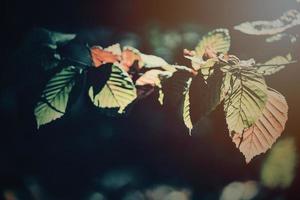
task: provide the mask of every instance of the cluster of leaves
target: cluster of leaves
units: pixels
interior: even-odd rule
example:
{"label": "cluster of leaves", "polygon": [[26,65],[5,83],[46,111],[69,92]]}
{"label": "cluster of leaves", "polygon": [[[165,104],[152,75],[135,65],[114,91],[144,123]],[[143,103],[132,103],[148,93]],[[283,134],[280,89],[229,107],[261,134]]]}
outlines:
{"label": "cluster of leaves", "polygon": [[[82,47],[87,54],[88,59],[60,55],[61,62],[64,63],[61,68],[48,82],[35,109],[35,113],[38,127],[48,123],[63,116],[69,103],[69,97],[73,87],[77,84],[76,77],[83,76],[89,79],[89,74],[96,74],[108,72],[108,77],[93,77],[97,81],[87,81],[93,83],[88,86],[88,95],[92,103],[103,112],[110,116],[127,114],[136,101],[146,97],[156,90],[159,94],[158,100],[164,107],[167,98],[180,103],[176,105],[185,124],[191,133],[194,126],[202,117],[208,114],[223,102],[226,120],[232,140],[243,154],[248,162],[255,156],[268,150],[281,134],[287,120],[288,107],[284,97],[278,92],[268,87],[265,82],[264,75],[270,75],[279,71],[287,64],[293,62],[290,55],[284,56],[277,56],[262,64],[256,64],[254,59],[242,60],[233,55],[228,54],[230,46],[230,37],[227,29],[216,29],[203,37],[193,51],[184,49],[184,56],[192,62],[190,67],[170,64],[160,57],[144,54],[132,47],[126,46],[122,48],[118,43],[106,48],[100,46]],[[195,99],[192,94],[193,85],[202,80],[207,85],[208,91],[202,99]],[[191,113],[195,110],[192,103],[196,101],[203,102],[203,98],[205,102],[204,108],[196,117]],[[171,87],[164,89],[164,83],[171,82]]]}

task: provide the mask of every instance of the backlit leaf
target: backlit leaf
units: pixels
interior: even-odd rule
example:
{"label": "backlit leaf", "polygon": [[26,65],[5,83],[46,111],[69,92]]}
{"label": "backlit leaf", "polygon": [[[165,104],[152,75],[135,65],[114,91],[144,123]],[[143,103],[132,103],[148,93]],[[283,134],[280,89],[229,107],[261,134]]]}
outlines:
{"label": "backlit leaf", "polygon": [[229,51],[230,45],[230,38],[229,31],[226,29],[216,29],[210,32],[202,38],[198,44],[195,49],[196,50],[196,54],[200,56],[203,56],[205,52],[209,50],[216,54],[217,53],[225,53]]}
{"label": "backlit leaf", "polygon": [[120,67],[116,65],[112,65],[112,70],[110,76],[108,80],[104,86],[98,94],[94,94],[94,90],[92,86],[89,90],[89,95],[91,99],[95,106],[105,109],[105,108],[112,109],[118,109],[118,113],[120,114],[124,113],[125,108],[136,99],[137,95],[137,92],[134,84],[132,80],[126,71]]}
{"label": "backlit leaf", "polygon": [[250,128],[246,129],[244,133],[234,134],[233,141],[239,149],[244,155],[247,163],[250,162],[253,157],[262,153],[265,153],[274,143],[277,139],[282,133],[285,127],[285,124],[287,120],[288,105],[284,97],[279,93],[272,89],[268,89],[268,99],[262,115]]}
{"label": "backlit leaf", "polygon": [[[189,134],[191,135],[191,131],[193,127],[193,124],[191,119],[190,110],[190,104],[189,95],[189,91],[187,88],[186,94],[185,92],[184,97],[182,109],[182,115],[184,123],[188,129],[189,130]],[[188,82],[188,86],[190,85],[191,79]]]}
{"label": "backlit leaf", "polygon": [[66,110],[67,105],[69,97],[69,94],[75,84],[75,80],[76,70],[71,66],[63,69],[58,73],[51,79],[50,79],[41,95],[41,100],[37,104],[35,108],[34,113],[36,117],[38,127],[42,125],[46,124],[54,120],[63,116]]}
{"label": "backlit leaf", "polygon": [[264,80],[263,76],[258,74],[255,70],[250,68],[248,69],[240,69],[235,72],[227,72],[231,73],[230,80],[230,87],[225,98],[224,108],[226,115],[226,120],[230,133],[243,133],[244,129],[248,128],[254,124],[258,118],[262,115],[262,111],[265,105],[267,98],[267,87]]}

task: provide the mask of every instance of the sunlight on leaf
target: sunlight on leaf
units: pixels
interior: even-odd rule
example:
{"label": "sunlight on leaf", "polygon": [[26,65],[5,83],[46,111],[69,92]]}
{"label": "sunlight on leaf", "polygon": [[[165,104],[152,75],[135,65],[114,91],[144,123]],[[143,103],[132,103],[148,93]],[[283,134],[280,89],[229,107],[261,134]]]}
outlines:
{"label": "sunlight on leaf", "polygon": [[188,85],[187,90],[184,95],[184,98],[182,108],[182,115],[184,123],[188,129],[189,131],[189,135],[191,135],[191,131],[193,127],[193,124],[191,120],[190,112],[190,108],[189,91],[189,87],[191,83],[191,79],[190,78],[187,82]]}
{"label": "sunlight on leaf", "polygon": [[229,51],[230,45],[230,40],[229,31],[226,29],[216,29],[210,32],[202,38],[198,44],[195,49],[196,50],[196,54],[202,57],[208,50],[211,50],[213,54],[214,53],[225,53]]}
{"label": "sunlight on leaf", "polygon": [[231,74],[229,81],[230,83],[230,87],[225,97],[224,110],[226,114],[226,120],[230,133],[243,133],[244,129],[248,128],[253,125],[256,120],[262,115],[262,111],[265,105],[267,98],[267,87],[264,78],[253,70],[249,69],[250,70],[239,70]]}
{"label": "sunlight on leaf", "polygon": [[34,113],[36,117],[38,127],[42,125],[46,124],[54,120],[63,116],[66,110],[67,105],[69,97],[69,93],[70,93],[75,83],[75,79],[76,71],[71,65],[70,67],[65,68],[54,76],[47,84],[41,96],[41,100],[37,104],[35,108]]}
{"label": "sunlight on leaf", "polygon": [[136,89],[134,84],[132,80],[129,76],[127,72],[123,70],[121,66],[112,65],[112,71],[108,80],[102,89],[98,94],[94,94],[94,90],[93,87],[90,87],[89,92],[90,99],[91,99],[95,106],[99,107],[100,108],[118,108],[118,113],[120,114],[124,113],[125,108],[132,102],[136,99],[137,95]]}
{"label": "sunlight on leaf", "polygon": [[254,156],[264,153],[269,149],[270,149],[277,139],[282,133],[285,127],[285,124],[287,120],[288,105],[285,99],[281,94],[274,90],[269,88],[268,93],[268,99],[265,107],[263,111],[263,115],[256,121],[254,125],[247,129],[246,129],[244,133],[234,134],[232,139],[236,146],[244,155],[248,164]]}
{"label": "sunlight on leaf", "polygon": [[286,188],[290,186],[295,176],[296,171],[296,167],[298,158],[296,150],[296,144],[294,138],[289,137],[281,140],[274,146],[268,155],[262,166],[260,178],[263,185],[271,189],[278,188]]}

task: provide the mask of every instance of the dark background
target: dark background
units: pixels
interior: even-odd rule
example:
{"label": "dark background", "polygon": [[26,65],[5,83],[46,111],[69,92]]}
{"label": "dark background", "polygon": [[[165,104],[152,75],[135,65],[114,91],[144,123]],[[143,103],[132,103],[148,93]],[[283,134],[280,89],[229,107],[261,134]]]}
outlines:
{"label": "dark background", "polygon": [[[216,199],[222,187],[233,181],[258,180],[261,163],[266,156],[262,155],[255,158],[250,164],[246,165],[243,156],[235,147],[228,135],[221,106],[218,108],[202,126],[198,127],[194,136],[190,137],[183,124],[170,113],[165,113],[156,101],[151,97],[136,105],[131,115],[124,119],[116,119],[106,118],[92,109],[90,104],[83,109],[37,131],[32,111],[38,95],[47,76],[39,69],[35,70],[21,65],[12,65],[14,52],[20,46],[26,35],[32,28],[43,27],[53,30],[72,33],[87,30],[104,28],[111,30],[113,35],[119,35],[128,32],[136,33],[141,39],[141,51],[151,53],[147,39],[147,26],[156,22],[163,30],[174,29],[187,23],[198,24],[206,30],[222,27],[231,30],[232,42],[231,52],[244,59],[253,57],[259,60],[266,60],[275,55],[284,55],[288,52],[292,52],[294,57],[299,60],[299,40],[294,44],[284,41],[269,44],[264,42],[264,37],[250,36],[233,30],[233,26],[248,20],[270,20],[278,17],[287,10],[300,7],[295,1],[267,0],[254,0],[250,1],[240,0],[219,1],[215,0],[204,1],[196,0],[175,1],[167,0],[129,0],[89,1],[69,0],[23,1],[9,0],[1,7],[4,20],[1,33],[1,56],[3,61],[1,67],[1,135],[0,180],[2,188],[20,190],[26,194],[26,183],[33,177],[38,180],[47,193],[62,199],[82,199],[87,193],[98,189],[96,179],[109,170],[122,167],[137,170],[141,175],[136,187],[141,188],[154,184],[163,182],[191,188],[195,193],[195,199]],[[281,72],[267,78],[268,85],[282,93],[286,98],[290,107],[288,123],[282,137],[289,135],[295,137],[298,150],[300,143],[299,131],[300,97],[299,89],[300,79],[299,64],[293,64]],[[273,199],[278,196],[282,196],[286,199],[295,199],[300,185],[300,177],[298,172],[292,186],[285,190],[268,191],[260,198],[265,199]],[[299,33],[299,28],[292,28],[293,32]],[[176,57],[175,62],[182,59]],[[119,199],[117,195],[111,198]]]}

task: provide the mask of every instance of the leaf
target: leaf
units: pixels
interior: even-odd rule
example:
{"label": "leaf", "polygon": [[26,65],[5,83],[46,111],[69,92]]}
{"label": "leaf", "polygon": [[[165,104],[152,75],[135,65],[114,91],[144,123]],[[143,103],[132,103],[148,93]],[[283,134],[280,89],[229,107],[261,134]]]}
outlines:
{"label": "leaf", "polygon": [[[95,67],[99,67],[104,64],[109,63],[114,63],[118,61],[118,55],[113,52],[114,51],[116,51],[112,48],[116,48],[116,45],[114,45],[109,47],[107,48],[109,49],[102,49],[102,47],[98,46],[92,46],[90,50],[93,63],[93,64]],[[115,52],[118,53],[118,52],[119,51]]]}
{"label": "leaf", "polygon": [[137,79],[135,84],[140,86],[145,85],[157,86],[161,88],[161,80],[171,77],[173,73],[172,72],[155,69],[154,69],[147,71],[141,76]]}
{"label": "leaf", "polygon": [[295,177],[297,170],[296,172],[298,157],[297,152],[297,148],[296,143],[294,138],[288,137],[278,141],[269,153],[262,165],[260,176],[261,181],[262,185],[271,189],[278,188],[283,188],[281,189],[287,188],[291,185]]}
{"label": "leaf", "polygon": [[[59,32],[49,31],[50,37],[54,44],[55,43],[62,44],[68,42],[76,37],[76,34],[68,34]],[[47,31],[46,28],[45,31]]]}
{"label": "leaf", "polygon": [[268,89],[268,99],[265,107],[259,119],[250,128],[246,129],[244,133],[239,132],[238,134],[234,134],[232,140],[244,155],[247,163],[250,162],[253,157],[262,153],[265,153],[274,143],[277,139],[282,133],[285,127],[285,124],[287,120],[288,105],[285,99],[281,94],[276,91],[272,89]]}
{"label": "leaf", "polygon": [[196,54],[202,57],[207,50],[209,49],[213,51],[215,53],[225,53],[229,51],[230,45],[230,38],[229,31],[226,29],[216,29],[210,32],[202,38],[198,44],[195,49],[196,50]]}
{"label": "leaf", "polygon": [[103,109],[109,108],[107,109],[118,109],[118,113],[120,114],[124,113],[125,108],[136,99],[137,95],[137,93],[136,89],[132,80],[126,71],[123,70],[122,67],[116,65],[112,65],[112,70],[110,76],[108,80],[102,89],[98,94],[94,94],[94,90],[93,87],[90,87],[89,92],[90,99],[91,99],[95,106],[96,106]]}
{"label": "leaf", "polygon": [[185,71],[177,71],[169,78],[162,82],[162,93],[160,97],[161,99],[163,96],[163,105],[167,107],[169,107],[173,110],[178,107],[181,103],[186,92],[189,86],[189,79],[193,76],[189,73]]}
{"label": "leaf", "polygon": [[238,30],[244,33],[252,35],[272,35],[280,33],[288,29],[297,25],[300,25],[300,13],[296,10],[290,10],[286,12],[280,17],[281,18],[271,21],[261,21],[245,22],[239,25],[235,26],[234,25],[234,29]]}
{"label": "leaf", "polygon": [[287,63],[288,65],[290,61],[291,63],[291,54],[287,54],[284,58],[284,56],[277,56],[266,62],[261,66],[257,68],[258,73],[260,73],[264,75],[271,75],[279,71],[284,68]]}
{"label": "leaf", "polygon": [[[193,124],[197,123],[198,121],[202,120],[203,117],[206,116],[212,112],[223,100],[225,96],[223,93],[225,93],[226,85],[225,86],[226,81],[226,77],[220,70],[216,70],[216,73],[208,79],[207,84],[205,91],[200,97],[202,99],[197,99],[198,103],[201,103],[200,107],[199,104],[192,106],[190,100],[190,98],[196,98],[196,96],[194,95],[190,95],[190,92],[196,92],[189,87],[188,89],[187,87],[187,92],[185,93],[182,108],[182,114],[183,120],[186,126],[189,130],[190,135],[191,133],[191,129],[193,128]],[[191,107],[195,108],[196,105],[198,107],[196,112],[200,112],[201,113],[197,113],[197,117],[194,116],[193,121],[192,118]],[[198,80],[192,80],[195,81],[200,81]],[[188,81],[189,85],[190,87],[190,81],[189,83]],[[192,109],[195,111],[197,109]]]}
{"label": "leaf", "polygon": [[141,53],[140,56],[145,68],[149,68],[160,67],[169,65],[165,60],[157,56],[144,54]]}
{"label": "leaf", "polygon": [[264,80],[263,76],[258,74],[256,71],[250,68],[245,69],[240,69],[236,72],[232,72],[230,79],[230,88],[227,95],[225,97],[224,109],[226,114],[226,120],[230,133],[243,133],[244,129],[248,128],[254,124],[258,118],[262,115],[262,111],[265,105],[267,98],[267,87]]}
{"label": "leaf", "polygon": [[191,131],[193,127],[193,124],[191,119],[190,108],[190,102],[189,97],[190,99],[189,91],[187,91],[184,96],[183,106],[182,110],[183,109],[182,113],[183,119],[185,125],[188,129],[189,131],[189,135],[191,135]]}
{"label": "leaf", "polygon": [[37,104],[35,108],[34,113],[36,117],[38,129],[42,125],[46,124],[50,122],[63,116],[66,110],[67,105],[69,97],[69,93],[70,93],[75,83],[75,79],[76,71],[71,65],[70,67],[64,68],[51,79],[50,79],[41,95],[41,100]]}

